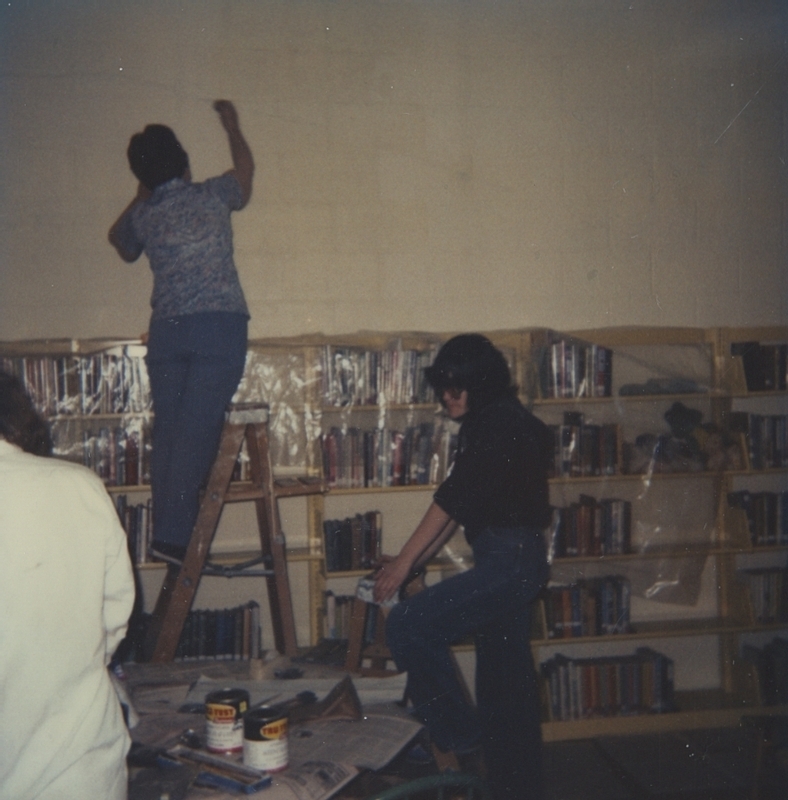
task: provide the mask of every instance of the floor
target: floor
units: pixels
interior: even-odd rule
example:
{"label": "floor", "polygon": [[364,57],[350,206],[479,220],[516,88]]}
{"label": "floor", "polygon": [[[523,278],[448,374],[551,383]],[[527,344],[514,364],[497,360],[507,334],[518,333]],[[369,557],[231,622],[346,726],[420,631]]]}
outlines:
{"label": "floor", "polygon": [[[546,743],[544,757],[547,793],[545,800],[744,800],[786,800],[788,796],[788,766],[785,748],[763,747],[762,729],[752,723],[733,729],[697,730],[623,737],[608,737],[591,740]],[[212,677],[249,677],[249,662],[204,662],[200,664],[163,665],[128,665],[126,685],[133,700],[135,686],[190,680],[206,674]],[[408,748],[381,773],[358,776],[338,797],[344,800],[360,800],[387,786],[437,771],[434,762],[413,757],[412,748]],[[161,792],[130,792],[130,800],[161,796]],[[756,766],[761,763],[756,794]],[[210,793],[201,793],[199,797],[210,797]]]}
{"label": "floor", "polygon": [[[786,800],[788,796],[788,772],[778,770],[774,761],[769,759],[762,769],[756,794],[755,771],[759,737],[754,729],[716,729],[662,734],[550,743],[545,745],[546,800],[749,800],[756,797],[760,800]],[[388,770],[401,778],[417,777],[419,771],[408,764],[406,753]],[[348,791],[347,798],[363,798],[372,793],[363,794],[365,787],[358,793]]]}
{"label": "floor", "polygon": [[778,768],[774,752],[765,752],[758,780],[759,792],[755,793],[760,731],[753,727],[741,727],[736,729],[697,730],[648,735],[553,743],[547,745],[545,762],[549,800],[645,800],[652,797],[661,800],[736,800],[755,797],[765,800],[785,800],[788,796],[788,773]]}

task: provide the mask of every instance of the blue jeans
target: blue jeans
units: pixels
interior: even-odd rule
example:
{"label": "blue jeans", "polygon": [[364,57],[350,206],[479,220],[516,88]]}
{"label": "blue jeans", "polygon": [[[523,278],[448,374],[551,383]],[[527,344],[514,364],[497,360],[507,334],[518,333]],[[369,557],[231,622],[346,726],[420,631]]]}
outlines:
{"label": "blue jeans", "polygon": [[[539,530],[487,528],[473,539],[474,568],[435,584],[392,608],[387,621],[387,642],[398,668],[408,672],[407,691],[417,717],[426,725],[435,744],[441,749],[463,753],[481,745],[484,753],[488,776],[496,800],[542,798],[540,705],[537,675],[530,647],[531,605],[547,578],[548,570],[542,536]],[[472,635],[476,646],[476,709],[467,702],[450,653],[450,645]]]}
{"label": "blue jeans", "polygon": [[150,380],[154,414],[153,445],[151,456],[151,484],[153,503],[153,543],[186,548],[198,514],[200,488],[207,478],[216,456],[226,408],[236,390],[244,369],[247,340],[247,318],[239,313],[209,312],[151,321],[146,361]]}

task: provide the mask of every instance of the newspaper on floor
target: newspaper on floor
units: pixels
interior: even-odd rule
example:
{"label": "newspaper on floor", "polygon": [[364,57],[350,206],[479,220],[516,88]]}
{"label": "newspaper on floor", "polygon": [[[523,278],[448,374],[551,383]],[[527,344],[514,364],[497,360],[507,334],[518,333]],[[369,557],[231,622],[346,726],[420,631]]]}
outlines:
{"label": "newspaper on floor", "polygon": [[313,760],[350,763],[357,767],[373,770],[382,769],[403,750],[422,728],[422,724],[407,716],[377,713],[369,714],[358,720],[326,719],[309,720],[293,727],[289,734],[289,749],[290,763],[296,765]]}
{"label": "newspaper on floor", "polygon": [[242,764],[233,757],[207,753],[179,745],[169,750],[166,757],[170,762],[190,765],[198,771],[193,780],[196,787],[209,788],[222,792],[222,798],[228,793],[235,795],[252,795],[264,790],[266,800],[327,800],[355,777],[360,771],[351,764],[314,759],[295,765],[291,764],[286,771],[274,774]]}
{"label": "newspaper on floor", "polygon": [[312,760],[288,769],[285,773],[275,776],[272,785],[263,791],[265,800],[327,800],[353,779],[360,771],[350,764],[317,760]]}

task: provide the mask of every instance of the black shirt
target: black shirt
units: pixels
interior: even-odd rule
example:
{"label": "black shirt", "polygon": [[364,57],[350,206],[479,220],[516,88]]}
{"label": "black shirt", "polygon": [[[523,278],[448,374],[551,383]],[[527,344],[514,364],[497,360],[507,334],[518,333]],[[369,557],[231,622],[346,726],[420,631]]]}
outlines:
{"label": "black shirt", "polygon": [[475,413],[470,413],[464,418],[459,432],[457,453],[451,473],[439,487],[434,496],[435,503],[464,527],[469,542],[484,527],[546,527],[550,520],[548,480],[548,467],[552,454],[552,440],[548,427],[530,413],[514,396],[506,395],[491,402]]}

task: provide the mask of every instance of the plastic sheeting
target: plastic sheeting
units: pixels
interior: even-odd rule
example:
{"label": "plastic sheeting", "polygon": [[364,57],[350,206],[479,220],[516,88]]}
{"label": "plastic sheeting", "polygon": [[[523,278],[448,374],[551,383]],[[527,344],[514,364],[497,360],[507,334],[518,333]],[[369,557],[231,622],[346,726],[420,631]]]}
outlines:
{"label": "plastic sheeting", "polygon": [[[503,348],[516,374],[531,375],[524,400],[552,429],[554,438],[552,502],[555,506],[554,523],[548,534],[551,559],[634,553],[645,557],[625,564],[633,593],[652,600],[691,605],[696,602],[706,558],[702,551],[715,541],[717,510],[710,477],[722,470],[740,468],[744,458],[740,436],[722,426],[714,414],[713,354],[709,344],[651,344],[605,347],[550,331],[530,353],[518,353],[510,342]],[[451,462],[457,427],[443,415],[423,375],[434,358],[442,338],[436,335],[378,336],[356,336],[337,344],[324,338],[251,343],[236,401],[265,401],[270,407],[269,434],[276,471],[323,473],[330,487],[339,489],[439,483]],[[109,485],[147,484],[153,413],[142,344],[126,342],[97,347],[91,352],[75,352],[74,343],[50,354],[9,355],[0,359],[3,368],[19,374],[37,406],[51,420],[56,455],[93,467]]]}
{"label": "plastic sheeting", "polygon": [[[533,411],[552,426],[555,442],[554,479],[551,497],[556,509],[549,535],[550,558],[641,555],[645,557],[619,561],[616,568],[625,574],[626,592],[649,600],[691,606],[698,602],[708,549],[716,539],[716,500],[711,478],[716,471],[741,466],[739,442],[722,430],[713,417],[713,354],[708,344],[632,345],[608,348],[555,334],[541,350],[540,395],[534,402]],[[580,580],[600,577],[593,562],[575,567]]]}

